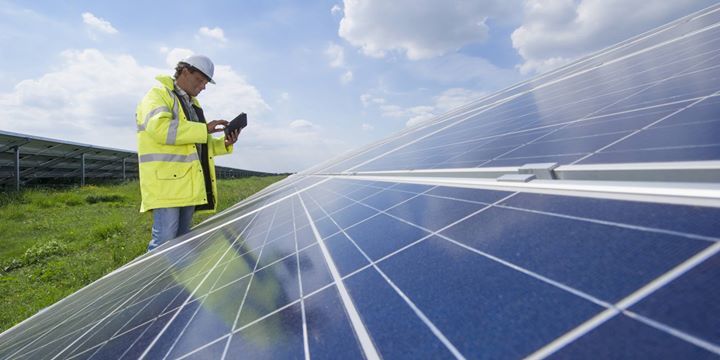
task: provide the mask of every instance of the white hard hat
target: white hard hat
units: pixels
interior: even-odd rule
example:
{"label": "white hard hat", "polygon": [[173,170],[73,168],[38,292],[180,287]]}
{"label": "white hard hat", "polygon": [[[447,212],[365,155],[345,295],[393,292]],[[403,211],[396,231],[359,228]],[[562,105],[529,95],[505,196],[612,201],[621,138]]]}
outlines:
{"label": "white hard hat", "polygon": [[214,65],[212,61],[206,56],[202,55],[192,55],[185,59],[180,61],[180,62],[189,64],[190,65],[197,69],[205,75],[206,75],[209,80],[209,82],[215,84],[215,82],[212,78],[214,73]]}

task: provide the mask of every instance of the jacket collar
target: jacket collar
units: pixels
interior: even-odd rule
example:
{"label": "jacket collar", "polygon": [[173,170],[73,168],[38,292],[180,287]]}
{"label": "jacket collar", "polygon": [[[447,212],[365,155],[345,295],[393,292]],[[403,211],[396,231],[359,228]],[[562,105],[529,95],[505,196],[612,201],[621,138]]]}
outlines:
{"label": "jacket collar", "polygon": [[174,90],[174,78],[168,75],[159,75],[154,78],[159,81],[162,85],[171,90]]}
{"label": "jacket collar", "polygon": [[[157,80],[165,87],[171,91],[175,91],[175,83],[174,85],[175,80],[172,76],[166,75],[159,75],[154,78]],[[191,102],[197,106],[199,106],[199,104],[196,99],[195,97],[189,97],[191,101]]]}

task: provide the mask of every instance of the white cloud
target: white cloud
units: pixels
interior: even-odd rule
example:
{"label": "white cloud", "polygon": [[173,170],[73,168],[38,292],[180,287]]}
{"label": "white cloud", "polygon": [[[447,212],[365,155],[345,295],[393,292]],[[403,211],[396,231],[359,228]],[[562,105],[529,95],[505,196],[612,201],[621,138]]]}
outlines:
{"label": "white cloud", "polygon": [[440,58],[432,59],[420,62],[413,62],[406,65],[416,77],[437,82],[444,87],[457,86],[464,86],[481,87],[488,90],[498,90],[523,79],[516,69],[500,67],[483,58],[470,56],[463,54],[457,53],[446,55]]}
{"label": "white cloud", "polygon": [[306,120],[302,119],[292,121],[289,125],[289,127],[294,130],[301,131],[307,131],[312,130],[316,127],[312,123]]}
{"label": "white cloud", "polygon": [[406,123],[406,127],[411,127],[417,125],[433,118],[435,115],[430,112],[425,112],[427,113],[421,113],[409,119]]}
{"label": "white cloud", "polygon": [[330,43],[326,49],[325,53],[328,57],[330,61],[330,66],[334,68],[341,68],[345,66],[344,59],[344,50],[341,46],[334,43]]}
{"label": "white cloud", "polygon": [[370,131],[374,130],[374,126],[370,125],[372,124],[363,123],[362,126],[362,130],[368,132],[366,131]]}
{"label": "white cloud", "polygon": [[88,26],[91,31],[95,31],[107,34],[115,34],[119,32],[112,26],[111,23],[101,18],[96,17],[95,15],[89,12],[82,13],[83,22]]}
{"label": "white cloud", "polygon": [[192,50],[183,48],[174,48],[169,50],[165,47],[161,48],[161,52],[167,54],[165,61],[168,66],[172,68],[176,68],[175,67],[179,61],[185,59],[195,53]]}
{"label": "white cloud", "polygon": [[383,98],[377,97],[373,95],[369,94],[362,94],[360,98],[361,101],[364,107],[367,107],[373,104],[383,104],[387,101]]}
{"label": "white cloud", "polygon": [[[17,132],[102,146],[122,148],[131,150],[135,148],[135,125],[134,116],[136,105],[145,93],[157,82],[153,78],[160,73],[171,74],[171,70],[139,65],[132,56],[107,54],[95,49],[67,50],[62,53],[59,68],[37,78],[23,80],[16,85],[12,92],[0,93],[0,128]],[[214,118],[235,116],[240,110],[260,114],[269,109],[256,89],[227,66],[220,65],[216,69],[217,86],[211,86],[199,96],[207,114]]]}
{"label": "white cloud", "polygon": [[141,66],[130,55],[106,55],[95,49],[81,50],[69,50],[62,52],[60,67],[55,71],[47,73],[38,78],[24,80],[17,84],[11,93],[0,93],[0,128],[36,135],[128,149],[134,148],[134,113],[136,104],[153,83],[153,77],[163,69]]}
{"label": "white cloud", "polygon": [[348,69],[345,63],[344,51],[343,47],[339,45],[334,43],[330,43],[326,49],[324,54],[329,58],[330,64],[329,62],[330,67],[335,68],[344,69],[345,71],[340,77],[340,82],[344,85],[350,83],[353,79],[353,75],[352,71]]}
{"label": "white cloud", "polygon": [[218,157],[217,165],[231,166],[239,168],[273,172],[300,171],[327,160],[348,149],[348,144],[342,141],[336,140],[310,121],[299,119],[282,126],[275,126],[259,121],[250,121],[248,127],[244,130],[235,146],[236,150],[233,155]]}
{"label": "white cloud", "polygon": [[461,107],[488,95],[488,93],[475,91],[461,88],[450,88],[434,98],[435,109],[440,114]]}
{"label": "white cloud", "polygon": [[346,84],[350,83],[353,79],[353,72],[348,70],[342,75],[340,79],[341,83],[345,85]]}
{"label": "white cloud", "polygon": [[[64,51],[56,69],[41,76],[22,81],[11,91],[0,94],[0,129],[56,139],[136,151],[135,107],[144,94],[157,83],[153,78],[159,74],[171,74],[173,70],[144,66],[128,55],[104,53],[96,49]],[[249,114],[249,126],[242,132],[233,155],[218,157],[218,164],[253,170],[277,172],[298,171],[325,160],[347,149],[349,145],[335,139],[320,127],[307,120],[297,120],[280,125],[271,125],[267,120],[272,110],[264,101],[259,91],[228,65],[216,64],[215,78],[219,84],[209,86],[199,97],[208,119],[230,119],[242,111]]]}
{"label": "white cloud", "polygon": [[221,42],[222,43],[226,43],[227,39],[224,35],[224,31],[219,27],[210,28],[206,27],[201,27],[198,31],[198,38],[206,38]]}
{"label": "white cloud", "polygon": [[393,1],[379,0],[344,0],[344,16],[340,22],[339,35],[353,45],[361,48],[364,54],[374,57],[384,57],[387,52],[402,52],[410,59],[415,60],[439,56],[456,50],[466,45],[485,41],[489,37],[486,21],[489,17],[512,17],[510,10],[517,6],[518,0],[505,1],[495,0],[482,0],[474,1],[452,0],[441,1],[433,0],[397,0]]}
{"label": "white cloud", "polygon": [[375,97],[369,94],[363,94],[360,99],[366,107],[373,105],[377,105],[382,116],[391,118],[406,119],[406,126],[410,127],[422,122],[479,99],[488,93],[459,88],[451,88],[434,97],[431,105],[405,107],[393,104],[387,104],[384,99]]}
{"label": "white cloud", "polygon": [[381,113],[383,117],[391,117],[395,118],[408,119],[406,123],[407,126],[411,126],[419,122],[432,118],[435,114],[435,107],[426,105],[410,107],[405,108],[397,105],[381,105],[380,107]]}
{"label": "white cloud", "polygon": [[335,4],[331,9],[331,13],[332,15],[336,15],[342,12],[342,8],[339,5]]}
{"label": "white cloud", "polygon": [[715,3],[711,0],[684,1],[638,0],[526,0],[524,8],[524,22],[512,34],[513,45],[524,60],[519,69],[524,73],[541,72],[565,64],[573,59],[616,43],[668,22],[672,20]]}

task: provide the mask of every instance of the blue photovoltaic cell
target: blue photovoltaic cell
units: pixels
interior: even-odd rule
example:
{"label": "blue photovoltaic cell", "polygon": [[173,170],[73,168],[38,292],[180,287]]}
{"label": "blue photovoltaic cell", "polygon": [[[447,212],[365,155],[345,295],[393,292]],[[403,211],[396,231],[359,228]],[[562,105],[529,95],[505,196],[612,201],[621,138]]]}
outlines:
{"label": "blue photovoltaic cell", "polygon": [[[720,356],[720,293],[715,285],[720,275],[720,208],[699,200],[696,206],[668,204],[665,199],[641,202],[562,195],[541,194],[484,179],[468,185],[468,178],[454,186],[426,185],[454,183],[402,176],[403,170],[511,166],[556,161],[559,165],[720,160],[720,66],[720,4],[698,15],[687,17],[467,105],[350,154],[288,177],[196,226],[192,231],[142,256],[0,335],[0,358],[24,359],[247,358],[370,358],[374,350],[384,358],[520,358],[535,354],[559,358],[705,358]],[[393,177],[356,172],[394,170]]]}
{"label": "blue photovoltaic cell", "polygon": [[601,311],[601,307],[479,255],[466,250],[439,238],[433,237],[381,263],[380,267],[387,274],[448,338],[463,354],[481,354],[490,358],[505,356],[512,357],[521,357],[529,354],[540,346],[571,329],[586,319]]}
{"label": "blue photovoltaic cell", "polygon": [[709,242],[664,234],[534,213],[498,208],[493,208],[482,212],[442,232],[446,236],[476,249],[585,292],[604,301],[616,302],[708,246]]}
{"label": "blue photovoltaic cell", "polygon": [[328,248],[341,276],[344,276],[356,270],[369,264],[366,258],[362,256],[360,250],[352,243],[350,241],[344,233],[339,233],[325,240],[325,243]]}
{"label": "blue photovoltaic cell", "polygon": [[[415,224],[420,224],[429,230],[436,231],[449,225],[451,222],[469,215],[481,209],[486,206],[481,204],[471,203],[420,195],[388,210],[387,213],[391,214]],[[423,211],[417,211],[417,209],[423,209]]]}
{"label": "blue photovoltaic cell", "polygon": [[346,232],[371,259],[376,260],[385,256],[407,245],[430,234],[421,229],[386,215],[381,214],[366,221],[347,229]]}
{"label": "blue photovoltaic cell", "polygon": [[605,359],[616,358],[639,359],[680,358],[697,359],[716,359],[717,355],[695,345],[684,341],[622,315],[619,315],[579,339],[551,357],[559,359],[575,359],[592,358]]}
{"label": "blue photovoltaic cell", "polygon": [[321,250],[319,246],[315,245],[300,252],[299,257],[300,261],[299,268],[302,275],[302,290],[303,294],[309,294],[314,292],[325,286],[333,283],[333,280]]}
{"label": "blue photovoltaic cell", "polygon": [[[720,229],[715,222],[720,216],[720,209],[706,207],[674,205],[576,197],[539,194],[522,193],[503,201],[501,205],[518,208],[527,209],[572,216],[651,228],[675,231],[683,233],[702,235],[716,238],[720,238]],[[462,194],[457,194],[453,197],[463,199]]]}
{"label": "blue photovoltaic cell", "polygon": [[408,200],[418,195],[415,193],[400,191],[390,190],[386,190],[365,199],[360,200],[361,203],[373,208],[380,210],[384,210],[393,206],[399,203]]}
{"label": "blue photovoltaic cell", "polygon": [[305,310],[307,318],[308,333],[311,334],[308,338],[310,356],[315,359],[336,359],[338,354],[342,354],[343,359],[362,359],[363,357],[360,346],[357,342],[336,288],[329,287],[309,297],[305,302]]}
{"label": "blue photovoltaic cell", "polygon": [[260,321],[253,326],[248,327],[233,335],[228,346],[228,356],[232,358],[266,359],[279,358],[293,358],[303,353],[302,319],[301,308],[299,304],[295,304]]}
{"label": "blue photovoltaic cell", "polygon": [[[440,133],[407,146],[354,170],[416,169],[437,167],[439,161],[443,167],[459,167],[515,165],[514,162],[500,160],[505,157],[519,158],[533,154],[540,150],[556,157],[545,156],[545,159],[554,159],[565,164],[577,161],[580,157],[560,156],[577,153],[588,155],[613,143],[621,137],[607,135],[603,137],[568,139],[563,142],[539,145],[524,152],[519,152],[523,145],[541,140],[543,136],[560,129],[546,126],[553,124],[566,126],[572,122],[583,121],[599,114],[634,110],[681,101],[688,101],[712,94],[720,89],[717,80],[720,76],[720,70],[714,66],[718,54],[717,50],[700,52],[702,58],[688,58],[685,54],[667,50],[662,47],[651,50],[655,56],[632,57],[589,72],[581,77],[572,78],[535,91],[534,104],[526,107],[526,114],[504,112],[504,107],[516,107],[524,102],[523,98],[499,106],[449,128]],[[717,159],[720,154],[711,155],[688,152],[682,160],[693,160],[693,156],[697,156],[697,160]],[[665,139],[660,133],[649,132],[643,137],[661,143],[660,148],[673,146],[661,142]],[[626,72],[628,66],[637,66],[636,61],[648,62],[641,73]],[[435,157],[412,155],[415,149],[434,149]],[[637,83],[650,68],[658,79]],[[705,39],[714,39],[716,30],[709,30],[697,35]],[[482,140],[485,136],[499,136],[488,144]],[[537,130],[522,134],[516,132],[533,129],[533,124]],[[663,79],[658,71],[665,71],[667,78]],[[664,115],[658,114],[654,121],[660,121]],[[612,76],[613,72],[621,73],[622,77]],[[476,164],[470,164],[471,158],[477,159]],[[645,161],[658,161],[659,156]],[[515,156],[509,154],[513,149],[517,152]],[[442,132],[455,134],[448,137]],[[688,47],[700,46],[688,43]],[[564,90],[556,92],[554,87]],[[510,124],[499,127],[499,123]],[[449,156],[442,157],[443,152]]]}
{"label": "blue photovoltaic cell", "polygon": [[716,315],[720,313],[720,291],[716,285],[720,274],[720,255],[715,255],[706,261],[634,306],[629,309],[648,318],[654,319],[714,344],[720,343],[720,317]]}
{"label": "blue photovoltaic cell", "polygon": [[376,347],[381,356],[388,358],[451,358],[452,354],[431,332],[413,312],[402,299],[372,267],[353,276],[347,280],[347,285],[358,309],[363,316],[363,321],[371,333]]}

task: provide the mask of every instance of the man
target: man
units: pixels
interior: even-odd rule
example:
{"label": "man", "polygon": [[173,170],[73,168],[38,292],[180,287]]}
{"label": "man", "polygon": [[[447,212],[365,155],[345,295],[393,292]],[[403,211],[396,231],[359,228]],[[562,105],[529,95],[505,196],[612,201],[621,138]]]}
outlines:
{"label": "man", "polygon": [[161,83],[149,91],[138,105],[136,113],[140,183],[142,199],[140,212],[153,211],[152,239],[148,246],[149,251],[169,240],[189,232],[192,222],[192,216],[195,210],[215,211],[217,202],[217,192],[214,162],[214,156],[231,153],[239,134],[239,130],[217,139],[210,134],[222,131],[228,122],[224,120],[214,120],[206,123],[202,108],[196,98],[208,82],[213,83],[214,64],[207,56],[193,55],[179,62],[174,76],[160,75],[155,78]]}

